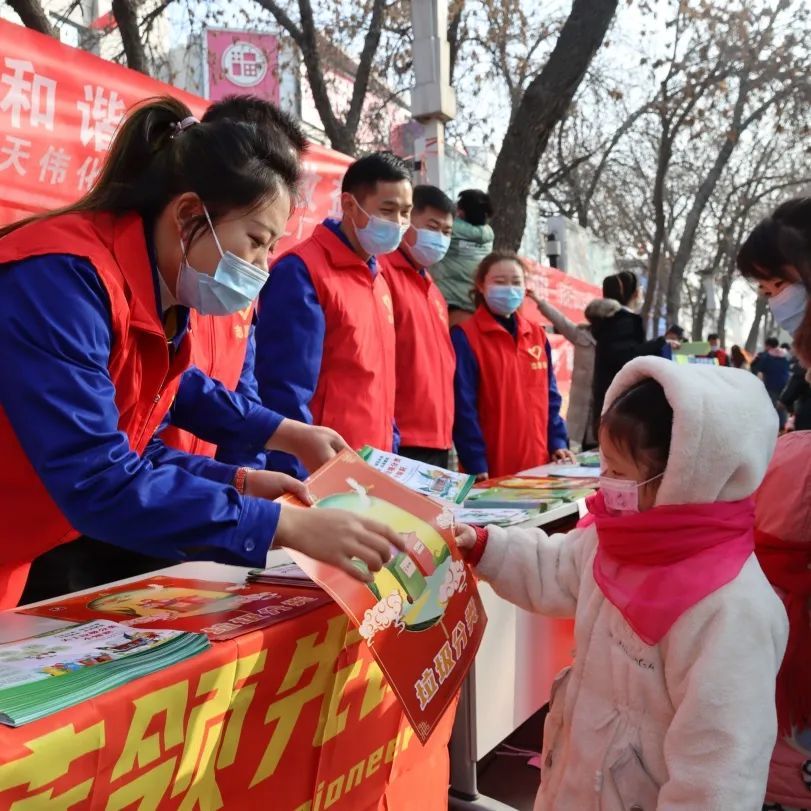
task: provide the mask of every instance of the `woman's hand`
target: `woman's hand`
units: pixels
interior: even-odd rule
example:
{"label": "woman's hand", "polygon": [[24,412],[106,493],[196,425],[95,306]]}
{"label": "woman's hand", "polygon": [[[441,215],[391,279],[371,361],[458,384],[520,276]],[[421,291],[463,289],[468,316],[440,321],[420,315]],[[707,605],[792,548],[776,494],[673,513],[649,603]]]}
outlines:
{"label": "woman's hand", "polygon": [[480,473],[475,475],[475,482],[478,483],[487,480],[489,477],[489,473],[486,471]]}
{"label": "woman's hand", "polygon": [[389,561],[397,551],[404,551],[405,545],[403,539],[387,525],[347,511],[334,509],[305,509],[283,504],[273,546],[281,546],[298,551],[312,558],[335,566],[361,582],[372,582],[372,575],[359,569],[351,560],[356,557],[365,564],[371,572],[377,572]]}
{"label": "woman's hand", "polygon": [[454,528],[455,538],[457,545],[460,549],[467,550],[471,549],[474,545],[476,541],[476,532],[471,526],[464,524],[456,524]]}
{"label": "woman's hand", "polygon": [[309,507],[313,502],[305,484],[292,476],[277,472],[262,470],[248,470],[245,481],[245,495],[272,500],[286,493],[290,493]]}
{"label": "woman's hand", "polygon": [[573,452],[566,448],[562,448],[553,452],[551,458],[557,464],[574,464],[577,462],[577,458]]}
{"label": "woman's hand", "polygon": [[290,419],[284,419],[267,443],[266,449],[286,452],[296,456],[309,473],[313,473],[341,451],[350,448],[337,432],[329,428],[311,425]]}

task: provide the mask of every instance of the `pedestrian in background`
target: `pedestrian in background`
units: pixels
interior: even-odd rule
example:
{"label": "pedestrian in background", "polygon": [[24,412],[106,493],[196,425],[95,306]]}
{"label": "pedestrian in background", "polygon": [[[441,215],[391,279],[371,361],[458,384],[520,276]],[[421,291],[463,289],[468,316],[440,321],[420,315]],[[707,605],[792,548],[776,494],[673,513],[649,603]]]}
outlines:
{"label": "pedestrian in background", "polygon": [[489,223],[493,210],[488,193],[475,189],[468,189],[459,194],[450,247],[442,260],[431,268],[431,275],[448,303],[450,327],[469,319],[476,309],[472,296],[476,271],[480,263],[493,249],[494,233]]}

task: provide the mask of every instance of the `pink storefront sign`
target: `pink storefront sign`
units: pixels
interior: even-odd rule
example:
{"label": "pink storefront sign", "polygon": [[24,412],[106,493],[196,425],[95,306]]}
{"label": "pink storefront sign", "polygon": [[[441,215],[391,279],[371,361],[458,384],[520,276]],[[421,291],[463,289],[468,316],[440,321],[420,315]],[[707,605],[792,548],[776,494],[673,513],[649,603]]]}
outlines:
{"label": "pink storefront sign", "polygon": [[278,39],[275,35],[241,31],[209,29],[206,33],[208,80],[208,96],[211,101],[217,101],[228,95],[239,94],[252,94],[277,104],[279,100],[279,80]]}

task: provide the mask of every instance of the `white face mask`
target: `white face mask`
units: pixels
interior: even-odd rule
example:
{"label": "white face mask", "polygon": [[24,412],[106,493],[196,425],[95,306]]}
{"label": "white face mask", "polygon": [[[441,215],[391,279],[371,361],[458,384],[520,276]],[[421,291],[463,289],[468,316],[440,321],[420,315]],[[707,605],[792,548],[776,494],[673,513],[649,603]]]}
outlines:
{"label": "white face mask", "polygon": [[358,207],[369,219],[367,225],[362,228],[354,225],[357,238],[363,250],[371,256],[385,255],[397,249],[401,242],[403,237],[410,226],[408,225],[402,226],[397,222],[382,218],[376,215],[369,215],[356,201]]}
{"label": "white face mask", "polygon": [[204,205],[203,209],[221,257],[213,276],[198,272],[185,260],[186,250],[181,239],[184,258],[181,265],[177,286],[177,299],[180,304],[192,308],[205,315],[229,315],[244,309],[254,302],[268,278],[268,272],[260,269],[229,251],[224,252],[214,229],[209,213]]}
{"label": "white face mask", "polygon": [[416,240],[414,246],[407,246],[414,260],[423,268],[432,266],[445,257],[450,245],[450,237],[436,231],[428,229],[416,229]]}
{"label": "white face mask", "polygon": [[603,496],[606,507],[617,512],[639,513],[639,491],[641,487],[664,476],[664,472],[642,482],[636,482],[632,480],[619,479],[603,476],[599,477],[599,488]]}

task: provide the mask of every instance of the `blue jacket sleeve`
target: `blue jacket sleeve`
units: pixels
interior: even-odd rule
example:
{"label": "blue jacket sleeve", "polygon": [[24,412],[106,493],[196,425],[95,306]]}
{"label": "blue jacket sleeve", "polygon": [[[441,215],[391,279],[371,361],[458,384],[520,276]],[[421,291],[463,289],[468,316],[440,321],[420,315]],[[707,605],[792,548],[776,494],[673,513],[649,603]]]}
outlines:
{"label": "blue jacket sleeve", "polygon": [[560,449],[569,448],[569,439],[566,423],[560,413],[562,398],[558,388],[553,366],[551,346],[547,339],[545,347],[547,358],[549,394],[548,401],[548,448],[550,454]]}
{"label": "blue jacket sleeve", "polygon": [[451,330],[451,338],[456,355],[456,368],[454,380],[455,400],[455,414],[453,430],[453,440],[463,467],[470,474],[476,475],[488,471],[485,443],[479,420],[478,409],[479,370],[474,354],[462,329],[456,327]]}
{"label": "blue jacket sleeve", "polygon": [[142,458],[150,462],[155,467],[167,464],[173,464],[197,476],[224,484],[231,484],[238,469],[238,465],[230,465],[219,462],[206,456],[190,454],[166,445],[160,437],[160,433],[170,424],[168,413],[145,449]]}
{"label": "blue jacket sleeve", "polygon": [[[234,391],[256,405],[261,405],[255,373],[255,325],[251,325],[249,336],[246,347],[246,354],[240,378]],[[219,444],[215,458],[224,463],[259,469],[265,469],[267,460],[267,455],[264,449],[258,452],[247,451],[238,444],[226,441]]]}
{"label": "blue jacket sleeve", "polygon": [[268,500],[241,497],[233,487],[207,480],[173,464],[154,465],[131,449],[128,437],[119,430],[114,385],[107,369],[112,339],[108,297],[94,269],[84,260],[74,256],[48,255],[0,268],[0,378],[15,384],[0,387],[3,409],[26,455],[55,503],[79,533],[147,554],[181,560],[194,558],[262,566],[278,522],[280,506]]}
{"label": "blue jacket sleeve", "polygon": [[188,431],[203,440],[219,445],[225,444],[237,451],[254,454],[261,451],[284,418],[278,414],[236,392],[231,391],[220,382],[209,377],[196,367],[192,366],[184,372],[171,411],[171,424]]}
{"label": "blue jacket sleeve", "polygon": [[[291,254],[282,258],[272,266],[267,282],[260,293],[256,329],[256,375],[261,400],[265,406],[289,418],[312,423],[312,416],[309,406],[318,383],[326,327],[324,314],[306,267],[300,258]],[[268,467],[304,478],[306,474],[302,466],[291,456],[277,452],[268,453]]]}

